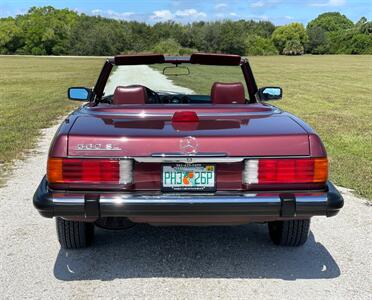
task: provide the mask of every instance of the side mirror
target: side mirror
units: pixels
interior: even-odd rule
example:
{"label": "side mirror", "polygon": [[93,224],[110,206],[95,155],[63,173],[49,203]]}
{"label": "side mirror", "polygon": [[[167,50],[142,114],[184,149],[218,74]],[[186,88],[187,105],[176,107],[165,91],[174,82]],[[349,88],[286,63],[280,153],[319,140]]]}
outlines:
{"label": "side mirror", "polygon": [[92,90],[88,88],[82,87],[72,87],[68,89],[68,97],[70,100],[83,101],[87,101],[91,98],[92,92]]}
{"label": "side mirror", "polygon": [[259,100],[263,101],[278,100],[282,99],[283,91],[282,93],[282,88],[278,87],[263,87],[258,90],[257,95]]}

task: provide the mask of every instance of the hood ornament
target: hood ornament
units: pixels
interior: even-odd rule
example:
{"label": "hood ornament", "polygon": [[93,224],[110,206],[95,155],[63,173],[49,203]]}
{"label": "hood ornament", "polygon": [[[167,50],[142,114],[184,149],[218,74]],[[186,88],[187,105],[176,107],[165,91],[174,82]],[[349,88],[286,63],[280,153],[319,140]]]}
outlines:
{"label": "hood ornament", "polygon": [[195,137],[189,136],[187,137],[185,137],[180,140],[180,152],[185,155],[192,155],[198,152],[198,143]]}

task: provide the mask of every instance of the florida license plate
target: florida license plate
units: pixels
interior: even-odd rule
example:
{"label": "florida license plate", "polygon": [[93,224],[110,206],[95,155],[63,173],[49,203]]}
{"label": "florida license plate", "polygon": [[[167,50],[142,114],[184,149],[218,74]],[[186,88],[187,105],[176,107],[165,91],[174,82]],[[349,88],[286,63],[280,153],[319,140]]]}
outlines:
{"label": "florida license plate", "polygon": [[213,192],[216,190],[215,169],[215,165],[205,164],[175,164],[173,165],[163,165],[162,172],[162,190],[166,192],[188,191]]}

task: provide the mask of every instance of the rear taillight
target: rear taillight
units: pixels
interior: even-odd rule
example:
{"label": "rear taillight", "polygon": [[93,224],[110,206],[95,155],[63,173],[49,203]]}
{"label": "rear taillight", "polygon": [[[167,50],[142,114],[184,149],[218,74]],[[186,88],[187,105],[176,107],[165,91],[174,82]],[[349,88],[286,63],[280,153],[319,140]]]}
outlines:
{"label": "rear taillight", "polygon": [[129,184],[132,182],[133,164],[131,160],[96,159],[81,159],[59,158],[49,158],[47,169],[47,177],[49,183],[69,183],[92,184],[99,184],[103,183],[110,184]]}
{"label": "rear taillight", "polygon": [[308,183],[326,183],[328,176],[328,162],[327,158],[309,158],[287,159],[280,158],[276,159],[258,159],[246,160],[243,175],[243,184],[279,184]]}

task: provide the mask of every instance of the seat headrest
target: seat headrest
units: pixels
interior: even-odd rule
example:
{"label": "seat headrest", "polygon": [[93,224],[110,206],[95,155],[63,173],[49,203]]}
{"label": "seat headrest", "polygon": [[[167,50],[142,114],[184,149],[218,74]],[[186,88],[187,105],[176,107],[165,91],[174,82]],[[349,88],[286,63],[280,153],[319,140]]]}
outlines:
{"label": "seat headrest", "polygon": [[145,88],[145,87],[138,85],[134,86],[117,86],[114,93],[112,101],[112,104],[145,104],[147,99],[147,94]]}
{"label": "seat headrest", "polygon": [[225,83],[215,82],[212,87],[211,92],[211,102],[214,104],[229,104],[233,103],[244,104],[245,102],[245,93],[244,89],[243,84],[239,82],[237,83]]}

